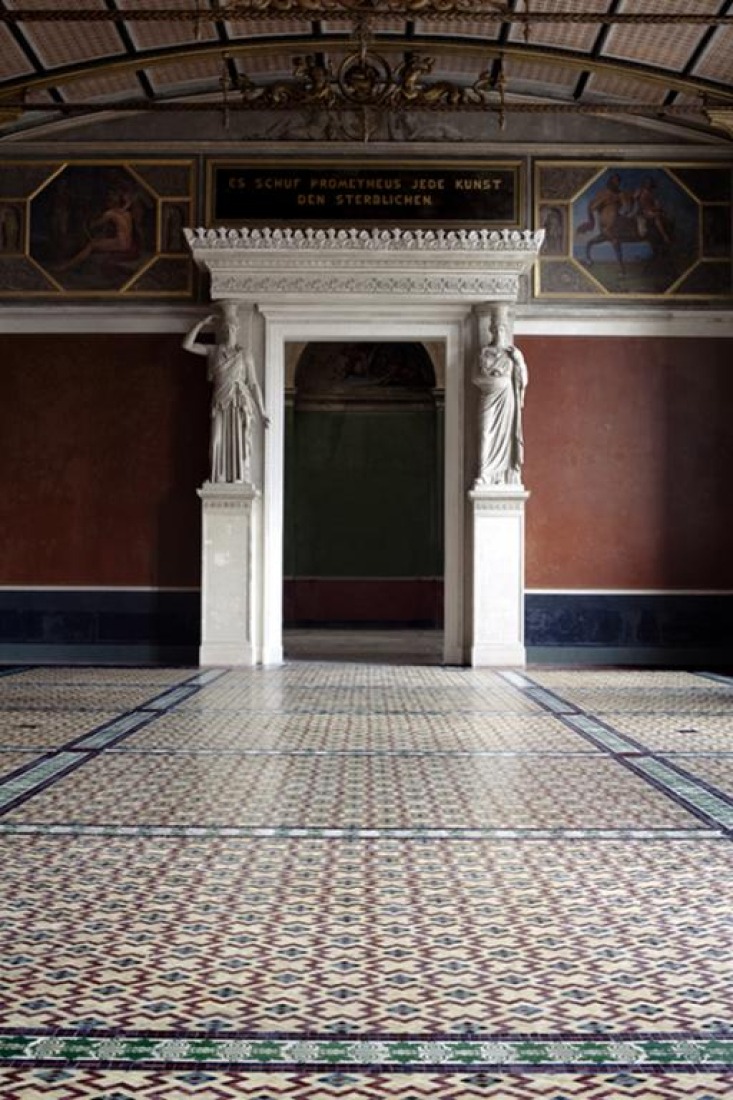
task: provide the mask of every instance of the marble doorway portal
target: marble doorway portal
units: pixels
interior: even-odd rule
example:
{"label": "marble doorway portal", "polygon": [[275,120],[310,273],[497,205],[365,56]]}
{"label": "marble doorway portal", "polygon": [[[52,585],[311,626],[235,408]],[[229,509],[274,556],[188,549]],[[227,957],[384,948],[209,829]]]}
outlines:
{"label": "marble doorway portal", "polygon": [[[204,548],[201,664],[279,664],[283,659],[283,540],[285,396],[287,345],[310,342],[416,342],[440,348],[445,370],[444,517],[444,622],[443,661],[448,664],[523,664],[523,494],[497,492],[492,500],[468,495],[477,473],[475,394],[470,386],[479,337],[477,313],[496,303],[515,304],[521,277],[537,257],[543,234],[529,231],[275,230],[199,230],[186,232],[195,261],[210,275],[212,300],[234,302],[253,319],[254,352],[270,420],[269,429],[255,438],[251,486],[204,486]],[[488,575],[474,575],[474,563],[489,565]],[[233,521],[238,507],[242,523]]]}

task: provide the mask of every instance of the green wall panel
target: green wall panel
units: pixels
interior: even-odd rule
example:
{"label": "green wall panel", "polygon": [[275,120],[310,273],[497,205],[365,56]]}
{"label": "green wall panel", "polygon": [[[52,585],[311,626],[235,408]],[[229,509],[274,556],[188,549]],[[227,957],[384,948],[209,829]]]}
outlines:
{"label": "green wall panel", "polygon": [[287,418],[286,461],[285,568],[286,576],[331,577],[422,577],[442,575],[442,516],[438,411],[428,408],[355,411],[353,407],[347,410],[293,410]]}

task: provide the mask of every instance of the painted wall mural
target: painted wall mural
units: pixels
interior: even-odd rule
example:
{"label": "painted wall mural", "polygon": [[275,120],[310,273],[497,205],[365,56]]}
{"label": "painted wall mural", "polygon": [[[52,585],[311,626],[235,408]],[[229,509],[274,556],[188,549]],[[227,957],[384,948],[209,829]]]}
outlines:
{"label": "painted wall mural", "polygon": [[0,296],[190,298],[193,288],[192,265],[182,230],[193,218],[193,161],[37,162],[6,162],[0,165]]}
{"label": "painted wall mural", "polygon": [[733,295],[731,264],[731,167],[716,164],[541,162],[535,164],[535,224],[546,229],[546,241],[535,275],[535,292],[538,297],[571,298],[623,297],[627,298],[724,299]]}

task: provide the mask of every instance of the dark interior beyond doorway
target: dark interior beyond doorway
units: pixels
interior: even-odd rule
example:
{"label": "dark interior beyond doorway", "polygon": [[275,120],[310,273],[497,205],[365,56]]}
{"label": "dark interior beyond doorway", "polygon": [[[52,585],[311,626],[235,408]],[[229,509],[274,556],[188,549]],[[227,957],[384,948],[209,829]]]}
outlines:
{"label": "dark interior beyond doorway", "polygon": [[284,617],[286,626],[373,626],[434,628],[442,623],[443,521],[443,403],[431,357],[421,343],[309,343],[301,353],[287,399],[285,461]]}

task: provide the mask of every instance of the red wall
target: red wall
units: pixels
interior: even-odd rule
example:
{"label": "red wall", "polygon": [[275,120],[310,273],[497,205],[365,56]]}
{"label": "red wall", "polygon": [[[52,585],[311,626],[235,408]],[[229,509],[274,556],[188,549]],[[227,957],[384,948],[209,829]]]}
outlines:
{"label": "red wall", "polygon": [[[726,340],[526,337],[520,340],[531,373],[525,412],[526,458],[525,481],[532,494],[527,511],[527,584],[536,588],[733,588],[733,433],[728,426],[733,403],[731,344]],[[177,335],[5,336],[0,363],[0,585],[197,586],[200,576],[200,512],[195,490],[207,476],[208,394],[203,360],[183,352]]]}
{"label": "red wall", "polygon": [[208,396],[204,360],[183,352],[177,335],[4,336],[0,364],[0,411],[0,585],[196,586],[200,578],[200,511],[195,489],[205,479],[207,466]]}
{"label": "red wall", "polygon": [[733,370],[731,341],[678,338],[533,338],[519,340],[528,362],[530,378],[525,411],[526,462],[525,482],[532,494],[527,507],[527,586],[561,588],[733,588],[733,433],[729,424],[733,407]]}

